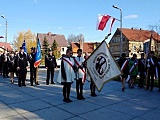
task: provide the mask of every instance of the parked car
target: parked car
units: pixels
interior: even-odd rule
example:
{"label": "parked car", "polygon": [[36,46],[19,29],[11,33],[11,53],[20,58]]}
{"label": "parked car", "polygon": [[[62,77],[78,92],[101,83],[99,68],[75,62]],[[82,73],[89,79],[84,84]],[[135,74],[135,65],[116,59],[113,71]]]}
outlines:
{"label": "parked car", "polygon": [[63,58],[58,58],[57,60],[56,58],[57,66],[58,67],[60,67],[61,63],[61,59]]}

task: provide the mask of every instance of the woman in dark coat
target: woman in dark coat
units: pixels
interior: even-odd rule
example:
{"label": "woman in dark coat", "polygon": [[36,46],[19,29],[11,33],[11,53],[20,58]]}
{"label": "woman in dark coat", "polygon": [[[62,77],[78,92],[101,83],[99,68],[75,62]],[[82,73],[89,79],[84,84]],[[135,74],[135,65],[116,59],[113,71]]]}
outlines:
{"label": "woman in dark coat", "polygon": [[10,78],[12,85],[14,83],[14,79],[15,65],[15,57],[14,52],[11,52],[8,58],[8,65],[10,74]]}

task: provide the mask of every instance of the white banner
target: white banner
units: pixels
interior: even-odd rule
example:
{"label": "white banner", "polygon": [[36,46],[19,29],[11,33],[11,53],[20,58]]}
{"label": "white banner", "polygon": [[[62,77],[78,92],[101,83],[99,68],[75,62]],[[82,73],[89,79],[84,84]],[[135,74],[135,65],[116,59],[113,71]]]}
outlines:
{"label": "white banner", "polygon": [[117,65],[110,52],[109,51],[109,50],[105,41],[103,41],[98,47],[91,55],[87,60],[87,69],[90,75],[96,86],[98,91],[100,92],[103,86],[106,82],[108,82],[114,78],[120,76],[122,74],[121,71]]}

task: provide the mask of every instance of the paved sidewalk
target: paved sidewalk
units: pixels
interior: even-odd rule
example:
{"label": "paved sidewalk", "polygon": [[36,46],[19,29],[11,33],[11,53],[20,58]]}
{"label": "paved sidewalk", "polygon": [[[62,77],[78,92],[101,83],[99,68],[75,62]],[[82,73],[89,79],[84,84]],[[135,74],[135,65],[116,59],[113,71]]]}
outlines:
{"label": "paved sidewalk", "polygon": [[[121,92],[121,83],[114,81],[105,84],[104,87],[100,93],[97,93],[98,97],[90,97],[89,82],[86,82],[84,86],[84,94],[85,100],[77,100],[76,97],[75,87],[75,83],[72,84],[71,99],[74,102],[68,103],[64,103],[62,95],[62,86],[58,84],[54,85],[45,85],[45,70],[40,69],[39,72],[39,80],[40,86],[30,86],[29,81],[27,79],[27,87],[18,87],[16,78],[14,85],[10,83],[9,78],[5,78],[5,79],[0,76],[0,120],[42,120],[160,120],[160,94],[156,87],[152,92],[141,89],[136,88],[130,89],[126,86],[125,92]],[[56,71],[55,76],[56,81],[58,71]],[[29,72],[27,77],[29,80]]]}

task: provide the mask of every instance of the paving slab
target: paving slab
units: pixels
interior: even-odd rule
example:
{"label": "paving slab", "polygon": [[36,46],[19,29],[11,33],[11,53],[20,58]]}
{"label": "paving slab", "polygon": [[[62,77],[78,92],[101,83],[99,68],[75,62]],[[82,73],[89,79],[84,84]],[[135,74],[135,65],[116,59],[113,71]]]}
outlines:
{"label": "paving slab", "polygon": [[122,101],[124,102],[119,102],[119,103],[108,106],[107,108],[109,108],[113,110],[121,112],[126,114],[131,115],[136,117],[145,113],[151,110],[152,110],[152,108],[142,105],[141,105],[134,103],[126,101]]}
{"label": "paving slab", "polygon": [[73,114],[69,113],[68,112],[55,107],[50,107],[47,109],[43,109],[36,111],[31,112],[27,112],[27,113],[21,115],[24,116],[26,118],[33,120],[64,120],[74,116]]}
{"label": "paving slab", "polygon": [[57,107],[67,111],[70,113],[73,113],[75,115],[81,114],[91,111],[101,108],[103,106],[92,104],[94,103],[85,102],[85,100],[80,100],[82,101],[78,100],[80,101],[74,101],[70,103],[66,104],[58,105]]}
{"label": "paving slab", "polygon": [[4,105],[5,106],[0,106],[0,119],[4,119],[3,118],[14,116],[19,114],[15,111],[15,110],[8,106]]}
{"label": "paving slab", "polygon": [[46,108],[51,107],[51,105],[47,103],[37,99],[36,100],[32,100],[18,103],[9,105],[10,107],[16,111],[21,114],[22,113],[29,112],[42,109]]}
{"label": "paving slab", "polygon": [[87,120],[130,120],[135,117],[133,116],[127,115],[127,114],[112,110],[108,108],[103,108],[95,110],[94,110],[83,114],[79,116]]}

